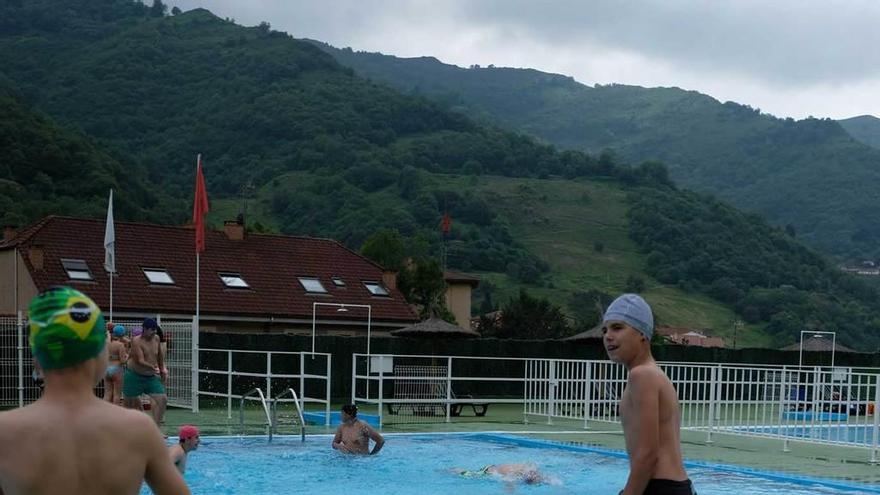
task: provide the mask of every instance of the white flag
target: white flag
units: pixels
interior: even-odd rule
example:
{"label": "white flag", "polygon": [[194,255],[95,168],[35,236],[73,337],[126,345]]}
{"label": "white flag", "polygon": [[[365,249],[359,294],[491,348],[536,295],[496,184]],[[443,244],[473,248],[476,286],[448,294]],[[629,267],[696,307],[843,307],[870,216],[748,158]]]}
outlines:
{"label": "white flag", "polygon": [[113,192],[111,188],[107,213],[107,217],[105,229],[104,245],[105,251],[105,259],[104,266],[106,271],[110,273],[116,273],[115,260],[115,234],[113,214]]}

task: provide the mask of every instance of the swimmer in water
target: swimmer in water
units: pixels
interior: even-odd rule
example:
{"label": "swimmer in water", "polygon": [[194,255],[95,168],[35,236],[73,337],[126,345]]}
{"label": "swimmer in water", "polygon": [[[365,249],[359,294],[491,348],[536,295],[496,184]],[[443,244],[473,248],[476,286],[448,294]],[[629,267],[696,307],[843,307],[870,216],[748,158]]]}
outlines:
{"label": "swimmer in water", "polygon": [[473,478],[487,476],[496,476],[506,481],[517,481],[527,484],[536,484],[545,483],[550,481],[548,477],[541,473],[537,466],[531,463],[505,463],[507,464],[489,465],[477,470],[455,469],[452,471],[463,477]]}
{"label": "swimmer in water", "polygon": [[199,429],[194,426],[190,425],[184,425],[180,427],[178,436],[179,440],[178,444],[173,445],[169,447],[169,455],[172,462],[181,474],[185,473],[188,453],[197,449],[200,443]]}

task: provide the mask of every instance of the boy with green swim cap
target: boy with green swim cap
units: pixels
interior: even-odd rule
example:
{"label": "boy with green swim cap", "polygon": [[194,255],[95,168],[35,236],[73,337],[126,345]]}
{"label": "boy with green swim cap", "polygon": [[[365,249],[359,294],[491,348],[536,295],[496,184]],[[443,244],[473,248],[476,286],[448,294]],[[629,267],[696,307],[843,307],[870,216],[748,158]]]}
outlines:
{"label": "boy with green swim cap", "polygon": [[87,295],[68,287],[53,287],[35,297],[29,306],[30,348],[44,372],[45,389],[41,398],[29,406],[0,413],[0,494],[51,494],[64,493],[69,495],[137,493],[145,479],[156,495],[190,493],[183,480],[168,458],[161,433],[147,416],[112,405],[95,396],[94,387],[103,378],[108,362],[104,319],[98,306]]}

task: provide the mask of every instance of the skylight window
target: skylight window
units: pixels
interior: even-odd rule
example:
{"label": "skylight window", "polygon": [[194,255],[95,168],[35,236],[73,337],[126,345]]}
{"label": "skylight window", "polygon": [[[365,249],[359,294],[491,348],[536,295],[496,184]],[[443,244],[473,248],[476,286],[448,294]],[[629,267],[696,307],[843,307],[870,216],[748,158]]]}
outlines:
{"label": "skylight window", "polygon": [[62,259],[61,261],[69,279],[87,281],[93,280],[93,278],[87,264],[84,260],[68,259]]}
{"label": "skylight window", "polygon": [[384,286],[377,282],[364,282],[364,285],[367,289],[372,295],[381,296],[389,296],[389,292]]}
{"label": "skylight window", "polygon": [[316,278],[304,277],[300,277],[298,280],[306,291],[310,293],[327,293],[327,291],[320,281],[320,280]]}
{"label": "skylight window", "polygon": [[144,268],[143,271],[145,275],[151,284],[168,285],[173,285],[176,284],[166,269],[156,268]]}
{"label": "skylight window", "polygon": [[242,278],[240,274],[234,273],[219,273],[219,276],[226,287],[233,288],[250,288],[249,284]]}
{"label": "skylight window", "polygon": [[345,282],[342,278],[338,277],[332,277],[332,281],[336,287],[340,288],[344,288],[346,287],[346,283]]}

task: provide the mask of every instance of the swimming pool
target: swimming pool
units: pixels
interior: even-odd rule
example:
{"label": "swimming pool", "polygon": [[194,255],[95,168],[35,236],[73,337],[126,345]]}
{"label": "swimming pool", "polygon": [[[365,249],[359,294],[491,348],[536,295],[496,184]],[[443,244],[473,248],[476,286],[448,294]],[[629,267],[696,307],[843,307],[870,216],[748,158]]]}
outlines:
{"label": "swimming pool", "polygon": [[[451,468],[476,469],[489,464],[533,462],[555,482],[551,484],[513,487],[515,493],[544,494],[590,493],[598,495],[618,493],[625,481],[628,465],[622,454],[505,435],[476,434],[434,435],[388,435],[385,448],[378,456],[368,457],[345,456],[330,449],[330,436],[310,436],[304,444],[291,437],[277,437],[271,444],[263,437],[234,438],[230,437],[203,437],[199,450],[190,454],[186,479],[194,495],[220,494],[339,493],[395,495],[411,494],[429,495],[510,493],[511,487],[492,477],[465,478],[451,472]],[[836,495],[862,493],[880,493],[880,487],[834,482],[812,482],[768,474],[739,472],[731,468],[689,465],[688,471],[701,495],[779,495]],[[141,493],[150,494],[145,487]]]}

